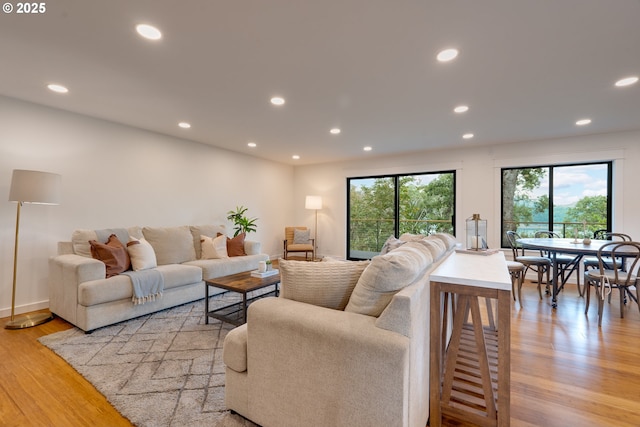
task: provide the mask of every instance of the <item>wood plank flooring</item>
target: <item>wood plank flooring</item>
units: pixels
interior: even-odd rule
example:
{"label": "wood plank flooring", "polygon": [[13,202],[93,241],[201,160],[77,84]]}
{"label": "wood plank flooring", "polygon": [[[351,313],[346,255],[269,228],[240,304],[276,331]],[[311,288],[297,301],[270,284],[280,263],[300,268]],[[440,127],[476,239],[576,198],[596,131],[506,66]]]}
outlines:
{"label": "wood plank flooring", "polygon": [[[640,314],[636,305],[627,305],[624,319],[619,319],[618,294],[614,291],[611,304],[605,305],[602,329],[597,327],[597,306],[592,302],[588,316],[584,315],[584,298],[580,298],[572,284],[560,295],[558,310],[552,310],[549,297],[539,301],[535,285],[526,282],[523,289],[524,307],[512,305],[511,361],[511,426],[578,427],[603,426],[640,427]],[[36,341],[38,337],[69,328],[66,322],[57,318],[52,322],[29,329],[15,331],[0,329],[0,426],[58,426],[63,427],[86,426],[131,426],[128,422],[85,380],[60,358]]]}

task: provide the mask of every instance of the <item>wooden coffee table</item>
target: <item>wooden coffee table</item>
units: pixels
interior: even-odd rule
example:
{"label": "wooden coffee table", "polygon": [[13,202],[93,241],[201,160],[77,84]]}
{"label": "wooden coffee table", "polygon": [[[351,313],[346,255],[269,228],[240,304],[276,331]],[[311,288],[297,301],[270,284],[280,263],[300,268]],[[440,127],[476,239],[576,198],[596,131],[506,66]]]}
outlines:
{"label": "wooden coffee table", "polygon": [[[209,317],[215,318],[232,324],[238,326],[246,323],[247,317],[247,307],[254,300],[270,296],[278,296],[279,292],[280,275],[279,273],[263,278],[252,277],[251,272],[244,272],[236,274],[212,279],[205,281],[205,323],[209,324]],[[242,294],[242,301],[209,311],[209,286],[223,289],[230,292],[234,292]],[[274,285],[274,290],[251,298],[247,298],[247,294],[252,291],[263,288]]]}

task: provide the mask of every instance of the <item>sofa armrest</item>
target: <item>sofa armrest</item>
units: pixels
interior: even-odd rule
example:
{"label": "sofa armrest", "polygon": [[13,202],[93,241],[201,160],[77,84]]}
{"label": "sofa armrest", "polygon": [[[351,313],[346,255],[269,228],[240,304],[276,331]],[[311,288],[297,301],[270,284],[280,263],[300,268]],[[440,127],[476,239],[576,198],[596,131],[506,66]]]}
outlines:
{"label": "sofa armrest", "polygon": [[343,426],[351,425],[390,426],[407,425],[409,402],[409,339],[403,335],[376,327],[374,317],[319,307],[282,298],[266,298],[255,302],[249,307],[247,327],[247,362],[249,381],[249,402],[250,414],[258,424],[285,426],[312,425],[322,419],[326,425]]}
{"label": "sofa armrest", "polygon": [[72,254],[54,256],[49,259],[49,301],[50,311],[76,325],[76,318],[78,299],[78,289],[80,284],[88,281],[102,279],[106,278],[106,268],[104,263],[94,259]]}
{"label": "sofa armrest", "polygon": [[245,240],[244,245],[245,253],[248,255],[256,255],[261,253],[261,243],[257,241]]}

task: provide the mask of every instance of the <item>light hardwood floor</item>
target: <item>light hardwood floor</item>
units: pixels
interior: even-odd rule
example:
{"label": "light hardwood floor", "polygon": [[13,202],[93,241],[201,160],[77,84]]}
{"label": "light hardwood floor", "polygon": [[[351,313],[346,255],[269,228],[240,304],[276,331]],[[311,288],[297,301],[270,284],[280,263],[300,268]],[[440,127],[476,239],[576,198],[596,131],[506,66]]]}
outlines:
{"label": "light hardwood floor", "polygon": [[[592,303],[588,317],[584,315],[584,299],[579,297],[573,284],[560,295],[558,310],[551,309],[548,297],[539,302],[535,285],[526,282],[523,291],[524,309],[514,304],[512,309],[511,358],[511,426],[579,427],[600,426],[640,426],[640,314],[636,305],[631,304],[626,308],[624,320],[619,318],[617,295],[615,291],[611,304],[606,304],[602,329],[597,326],[596,306]],[[37,342],[38,337],[69,328],[66,322],[57,319],[46,324],[21,331],[0,330],[0,426],[131,426],[95,389],[60,358]]]}

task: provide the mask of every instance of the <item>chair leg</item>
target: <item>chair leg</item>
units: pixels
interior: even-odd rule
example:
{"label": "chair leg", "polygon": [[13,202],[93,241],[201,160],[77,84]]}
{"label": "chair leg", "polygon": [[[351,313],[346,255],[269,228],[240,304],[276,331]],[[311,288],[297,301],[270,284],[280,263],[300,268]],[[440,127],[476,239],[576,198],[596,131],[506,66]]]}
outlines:
{"label": "chair leg", "polygon": [[620,317],[624,319],[624,311],[626,292],[626,287],[620,286],[618,286],[620,302]]}
{"label": "chair leg", "polygon": [[541,285],[543,277],[543,271],[540,266],[539,268],[538,266],[538,272],[537,270],[538,276],[538,281],[537,286],[540,300],[544,299],[542,298]]}
{"label": "chair leg", "polygon": [[[523,307],[522,298],[522,287],[524,280],[524,270],[521,270],[519,274],[518,285],[518,298],[521,309]],[[639,310],[640,308],[640,301],[639,303]]]}
{"label": "chair leg", "polygon": [[596,284],[596,296],[598,299],[598,325],[600,328],[602,321],[603,310],[604,304],[604,298],[603,300],[601,293],[605,290],[598,284]]}
{"label": "chair leg", "polygon": [[588,312],[590,301],[590,292],[591,284],[589,280],[585,279],[584,284],[584,291],[586,294],[585,310],[585,314],[589,313]]}

